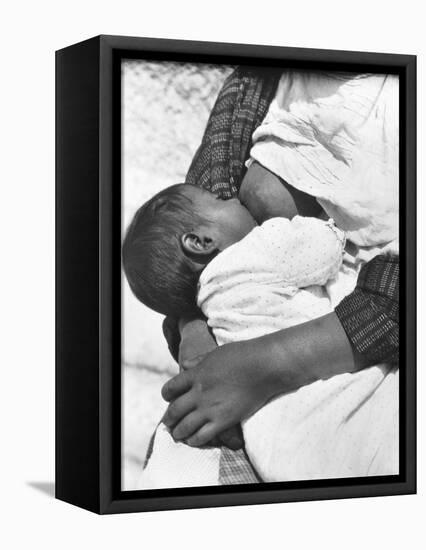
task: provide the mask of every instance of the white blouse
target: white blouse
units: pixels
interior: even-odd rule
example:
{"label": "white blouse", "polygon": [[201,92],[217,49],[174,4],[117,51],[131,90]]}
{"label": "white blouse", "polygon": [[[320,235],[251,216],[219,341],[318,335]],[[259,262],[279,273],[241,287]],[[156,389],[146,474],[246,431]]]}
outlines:
{"label": "white blouse", "polygon": [[316,197],[327,213],[355,244],[363,246],[379,245],[391,242],[398,238],[399,141],[399,82],[397,76],[388,75],[287,71],[281,77],[276,95],[263,122],[254,133],[251,160],[255,160],[296,188]]}

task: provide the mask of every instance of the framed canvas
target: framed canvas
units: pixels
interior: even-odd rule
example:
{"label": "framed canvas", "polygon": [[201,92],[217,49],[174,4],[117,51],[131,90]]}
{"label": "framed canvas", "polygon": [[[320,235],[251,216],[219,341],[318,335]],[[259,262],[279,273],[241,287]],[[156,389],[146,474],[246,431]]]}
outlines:
{"label": "framed canvas", "polygon": [[56,52],[56,498],[101,514],[155,510],[405,494],[416,491],[416,282],[415,278],[416,222],[416,56],[106,36],[99,36]]}

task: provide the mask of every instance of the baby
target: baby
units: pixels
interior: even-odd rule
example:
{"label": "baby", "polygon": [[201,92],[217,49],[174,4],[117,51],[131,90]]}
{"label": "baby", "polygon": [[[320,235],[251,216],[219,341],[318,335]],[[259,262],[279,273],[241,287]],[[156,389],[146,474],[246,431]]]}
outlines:
{"label": "baby", "polygon": [[[223,275],[225,286],[239,286],[246,280],[260,280],[255,271],[269,272],[267,277],[261,276],[262,284],[266,278],[280,295],[292,295],[297,287],[307,287],[314,284],[323,285],[337,273],[341,262],[344,239],[343,234],[331,221],[325,222],[319,219],[296,216],[292,221],[281,218],[270,219],[259,227],[250,213],[238,199],[221,200],[218,196],[198,187],[184,184],[177,184],[159,193],[139,209],[128,229],[123,244],[123,265],[131,290],[141,302],[157,312],[179,318],[192,314],[208,300],[204,293],[209,280],[205,267],[215,258],[215,266],[219,261],[218,254],[238,243],[226,257],[220,257],[221,265],[225,262],[230,266]],[[244,263],[237,281],[230,282],[229,277],[237,263]],[[260,269],[255,269],[255,264],[262,264]]]}
{"label": "baby", "polygon": [[[131,288],[140,301],[160,313],[177,317],[192,315],[199,307],[207,318],[218,345],[249,339],[302,323],[330,312],[338,301],[352,290],[356,280],[356,271],[342,266],[345,241],[344,234],[332,222],[311,217],[271,218],[259,226],[246,208],[236,199],[224,200],[198,187],[181,184],[164,190],[139,209],[127,232],[123,245],[123,265]],[[327,477],[327,471],[337,476],[368,475],[367,469],[373,455],[377,454],[377,446],[372,445],[359,465],[359,449],[350,449],[354,433],[371,434],[369,413],[363,415],[361,427],[357,414],[336,439],[334,426],[343,418],[349,418],[364,396],[376,390],[385,376],[380,369],[371,369],[371,376],[341,375],[325,385],[320,382],[273,400],[243,423],[245,446],[252,462],[264,481]],[[213,447],[196,449],[174,441],[165,425],[160,425],[155,439],[153,454],[144,473],[140,488],[218,484],[219,451]],[[385,472],[393,471],[395,457],[391,454]],[[343,460],[339,448],[349,457],[354,460]],[[356,444],[370,445],[357,438]],[[386,428],[376,422],[378,431]],[[378,472],[372,467],[370,475]]]}

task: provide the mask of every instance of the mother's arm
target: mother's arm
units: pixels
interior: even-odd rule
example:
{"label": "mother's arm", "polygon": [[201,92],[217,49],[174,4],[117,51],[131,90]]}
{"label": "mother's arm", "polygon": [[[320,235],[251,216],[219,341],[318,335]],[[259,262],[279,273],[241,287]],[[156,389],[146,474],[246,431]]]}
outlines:
{"label": "mother's arm", "polygon": [[254,339],[222,346],[207,354],[195,368],[187,370],[166,383],[162,391],[163,396],[170,404],[163,419],[164,423],[173,430],[174,438],[195,446],[204,445],[223,431],[238,423],[255,412],[274,396],[291,391],[320,379],[325,379],[340,373],[354,371],[364,363],[357,361],[357,357],[335,313],[331,313],[318,319]]}

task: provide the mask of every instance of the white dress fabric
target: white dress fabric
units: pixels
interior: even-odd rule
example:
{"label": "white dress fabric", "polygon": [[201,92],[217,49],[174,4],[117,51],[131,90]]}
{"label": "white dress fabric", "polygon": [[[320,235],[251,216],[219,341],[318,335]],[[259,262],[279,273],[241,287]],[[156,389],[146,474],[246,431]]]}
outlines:
{"label": "white dress fabric", "polygon": [[[200,277],[198,303],[205,315],[219,345],[249,339],[302,323],[330,312],[341,299],[353,290],[363,260],[358,248],[347,247],[353,254],[344,251],[345,235],[332,222],[296,216],[293,220],[275,218],[254,229],[241,241],[226,249],[210,262]],[[393,474],[398,472],[398,371],[381,364],[354,374],[345,374],[323,381],[319,381],[273,400],[244,422],[243,429],[246,450],[256,470],[264,481],[279,481]],[[219,483],[219,469],[220,453],[214,448],[194,449],[174,441],[166,428],[159,426],[152,455],[141,477],[139,488],[173,487]],[[366,261],[381,251],[380,247],[362,251]]]}
{"label": "white dress fabric", "polygon": [[399,78],[394,75],[285,71],[281,77],[276,95],[263,122],[254,133],[249,163],[255,160],[296,188],[316,198],[327,213],[356,245],[371,246],[391,242],[398,238],[399,139]]}

